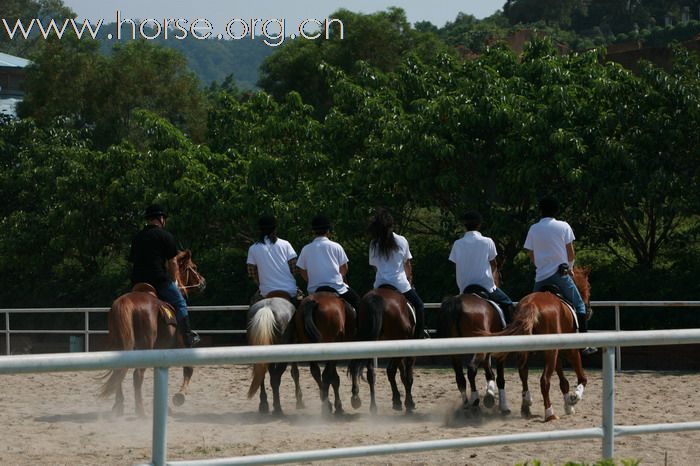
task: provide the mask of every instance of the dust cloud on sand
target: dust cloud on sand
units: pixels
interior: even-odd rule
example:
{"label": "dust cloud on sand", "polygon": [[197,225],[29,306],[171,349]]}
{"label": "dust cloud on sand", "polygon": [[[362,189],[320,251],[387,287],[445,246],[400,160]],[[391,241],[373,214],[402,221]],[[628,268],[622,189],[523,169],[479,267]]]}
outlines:
{"label": "dust cloud on sand", "polygon": [[[504,417],[496,411],[483,410],[481,418],[458,413],[459,397],[451,368],[417,368],[413,391],[417,411],[410,415],[392,410],[390,388],[383,370],[377,371],[377,416],[369,413],[369,386],[362,381],[360,390],[363,406],[355,411],[350,404],[350,382],[343,367],[339,367],[344,414],[323,417],[318,392],[307,367],[300,367],[306,409],[296,410],[293,384],[288,370],[283,377],[281,391],[284,416],[258,415],[258,398],[246,399],[251,373],[248,366],[196,368],[185,405],[172,409],[168,425],[168,460],[215,458],[314,449],[592,427],[601,425],[601,377],[599,371],[588,371],[589,383],[575,415],[566,417],[556,378],[552,382],[552,398],[559,421],[543,424],[544,410],[538,388],[541,371],[534,368],[530,374],[534,418],[520,418],[520,382],[515,370],[506,371],[508,399],[513,414]],[[59,373],[4,376],[0,397],[3,433],[0,442],[0,464],[25,465],[48,464],[122,465],[150,462],[152,427],[150,415],[144,420],[135,416],[130,371],[123,385],[125,397],[125,416],[116,419],[111,413],[112,400],[98,400],[99,373]],[[631,372],[616,377],[616,424],[631,424],[699,421],[700,405],[696,400],[700,389],[700,375],[680,373]],[[316,463],[331,466],[358,464],[383,465],[433,464],[446,465],[508,465],[535,459],[554,464],[576,461],[595,462],[601,455],[601,441],[589,440],[489,447],[382,456]],[[695,465],[700,454],[700,432],[621,437],[616,442],[616,459],[639,459],[643,465]],[[147,371],[144,391],[147,413],[152,411],[152,371]],[[176,391],[183,375],[178,368],[170,371],[170,395]],[[482,394],[485,383],[480,371],[478,382]],[[273,397],[266,381],[270,403]],[[573,374],[567,373],[573,384]]]}

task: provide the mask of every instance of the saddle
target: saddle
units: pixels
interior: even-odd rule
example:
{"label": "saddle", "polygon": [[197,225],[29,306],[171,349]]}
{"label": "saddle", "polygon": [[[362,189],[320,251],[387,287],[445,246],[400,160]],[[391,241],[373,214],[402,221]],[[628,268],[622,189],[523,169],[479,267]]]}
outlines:
{"label": "saddle", "polygon": [[340,297],[340,295],[337,290],[333,289],[332,287],[326,286],[321,286],[316,289],[315,293],[322,292],[326,292],[334,294],[336,297]]}
{"label": "saddle", "polygon": [[484,299],[489,300],[489,295],[487,290],[483,287],[479,285],[475,284],[470,284],[463,289],[463,294],[475,294],[480,297]]}
{"label": "saddle", "polygon": [[159,317],[168,325],[177,326],[176,312],[172,305],[160,299],[157,294],[156,289],[151,285],[147,283],[136,283],[132,288],[132,292],[139,292],[148,293],[159,300]]}

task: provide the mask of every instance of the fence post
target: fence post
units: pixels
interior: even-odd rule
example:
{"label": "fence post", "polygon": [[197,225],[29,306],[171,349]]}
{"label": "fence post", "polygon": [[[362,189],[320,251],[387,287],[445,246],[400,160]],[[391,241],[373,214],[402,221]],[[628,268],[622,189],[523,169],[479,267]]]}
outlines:
{"label": "fence post", "polygon": [[[619,304],[615,304],[615,329],[617,332],[621,332],[620,312],[620,308]],[[618,345],[616,348],[615,346],[616,358],[616,369],[619,373],[621,370],[621,349]]]}
{"label": "fence post", "polygon": [[10,355],[11,348],[10,339],[10,314],[9,312],[5,312],[5,328],[6,350],[6,355]]}
{"label": "fence post", "polygon": [[167,426],[168,404],[168,368],[159,367],[154,369],[154,390],[153,413],[152,463],[154,466],[165,466],[167,453]]}
{"label": "fence post", "polygon": [[614,398],[615,392],[614,388],[615,366],[615,348],[605,347],[603,350],[603,380],[602,407],[603,411],[602,415],[603,421],[602,427],[603,431],[603,440],[602,451],[604,459],[612,459],[614,455],[614,440],[615,434],[614,427]]}

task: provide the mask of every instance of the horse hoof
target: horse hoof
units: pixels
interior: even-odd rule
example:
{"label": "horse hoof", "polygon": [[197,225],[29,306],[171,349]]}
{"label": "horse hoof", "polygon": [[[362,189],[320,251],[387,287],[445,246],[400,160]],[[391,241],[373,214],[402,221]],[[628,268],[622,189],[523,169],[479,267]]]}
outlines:
{"label": "horse hoof", "polygon": [[351,400],[351,404],[354,409],[359,409],[362,405],[361,399],[358,397],[352,397]]}
{"label": "horse hoof", "polygon": [[124,411],[123,406],[114,406],[112,409],[113,416],[114,415],[118,417],[122,417],[124,415]]}
{"label": "horse hoof", "polygon": [[545,422],[548,422],[557,420],[560,418],[555,414],[553,414],[549,416],[545,419]]}
{"label": "horse hoof", "polygon": [[574,406],[567,404],[565,406],[565,411],[567,415],[574,415],[576,412]]}
{"label": "horse hoof", "polygon": [[398,411],[403,411],[403,407],[400,401],[398,402],[393,402],[392,405],[393,410]]}
{"label": "horse hoof", "polygon": [[297,401],[296,405],[296,409],[305,409],[306,407],[303,401]]}
{"label": "horse hoof", "polygon": [[521,417],[526,418],[531,418],[532,416],[531,411],[529,406],[525,406],[521,407]]}
{"label": "horse hoof", "polygon": [[511,410],[508,408],[502,408],[504,409],[500,409],[500,411],[501,415],[506,416],[511,414]]}
{"label": "horse hoof", "polygon": [[415,407],[415,403],[411,402],[405,404],[405,408],[407,413],[410,413],[414,411],[416,406]]}
{"label": "horse hoof", "polygon": [[495,404],[495,398],[494,396],[490,394],[486,394],[483,399],[484,405],[485,407],[490,409],[491,407],[492,409]]}
{"label": "horse hoof", "polygon": [[272,416],[277,417],[282,417],[284,414],[281,408],[273,410]]}
{"label": "horse hoof", "polygon": [[259,413],[261,414],[265,414],[269,413],[269,405],[265,404],[260,404],[259,407]]}
{"label": "horse hoof", "polygon": [[173,396],[172,401],[175,406],[182,406],[185,402],[185,395],[179,392],[174,395]]}
{"label": "horse hoof", "polygon": [[370,413],[374,415],[376,415],[378,411],[378,410],[376,405],[371,405],[370,408]]}

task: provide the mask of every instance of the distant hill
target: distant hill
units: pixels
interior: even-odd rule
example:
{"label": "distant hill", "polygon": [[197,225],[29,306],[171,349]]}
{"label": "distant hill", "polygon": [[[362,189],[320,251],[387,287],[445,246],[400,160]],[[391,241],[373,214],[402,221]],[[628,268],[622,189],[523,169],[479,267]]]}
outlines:
{"label": "distant hill", "polygon": [[[199,40],[189,37],[183,40],[158,38],[150,42],[180,51],[186,58],[192,71],[198,76],[204,86],[208,86],[213,82],[221,83],[228,75],[233,74],[237,84],[243,90],[255,89],[258,78],[260,65],[276,49],[267,45],[261,40],[219,40],[215,39]],[[106,39],[109,33],[116,37],[116,23],[111,23],[103,26],[100,31],[100,39],[104,53],[108,53],[118,41]]]}

